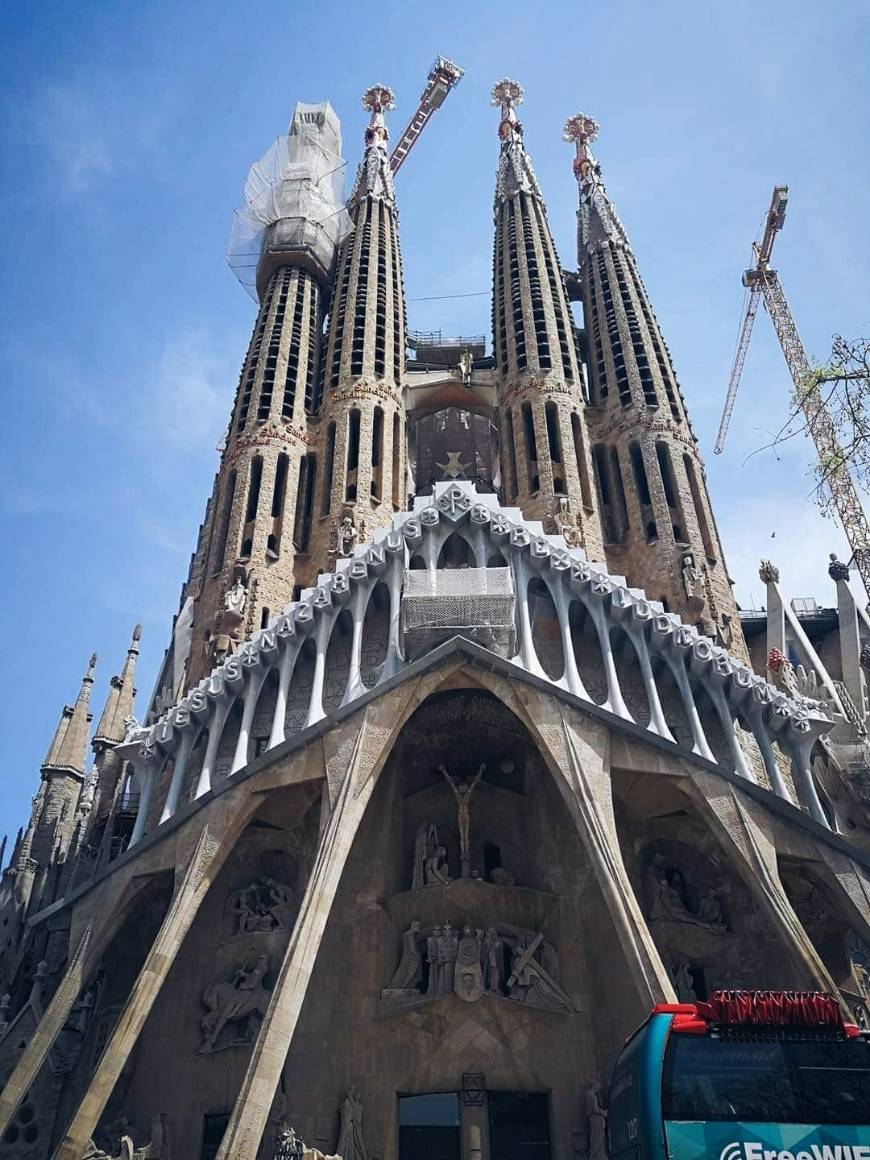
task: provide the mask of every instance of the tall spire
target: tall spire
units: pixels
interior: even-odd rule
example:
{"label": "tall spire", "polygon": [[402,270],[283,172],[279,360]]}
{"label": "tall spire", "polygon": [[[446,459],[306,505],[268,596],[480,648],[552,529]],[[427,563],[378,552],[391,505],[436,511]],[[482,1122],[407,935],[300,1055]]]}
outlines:
{"label": "tall spire", "polygon": [[516,114],[516,107],[524,101],[524,89],[514,80],[507,77],[496,84],[491,91],[491,104],[501,109],[498,130],[501,147],[497,170],[496,187],[496,210],[501,200],[514,196],[521,191],[543,198],[529,155],[525,151],[523,140],[523,127]]}
{"label": "tall spire", "polygon": [[541,191],[523,141],[523,129],[515,111],[523,98],[523,88],[508,77],[492,87],[492,104],[500,109],[498,135],[501,143],[497,167],[494,208],[495,233],[493,261],[493,345],[499,394],[500,439],[504,501],[518,504],[528,519],[540,519],[549,533],[562,532],[573,546],[582,546],[593,560],[604,558],[597,504],[591,479],[591,460],[585,420],[585,401],[570,309],[562,269],[547,220]]}
{"label": "tall spire", "polygon": [[598,137],[599,125],[595,119],[583,113],[577,113],[566,120],[563,136],[564,141],[575,143],[576,153],[573,167],[579,188],[580,204],[578,214],[578,260],[581,270],[588,250],[604,240],[630,249],[630,244],[627,234],[607,194],[601,178],[601,169],[589,146]]}
{"label": "tall spire", "polygon": [[577,252],[586,336],[586,356],[590,397],[589,422],[608,566],[729,648],[738,654],[744,647],[739,619],[706,487],[703,468],[669,352],[639,272],[627,233],[604,189],[600,167],[590,149],[600,127],[590,115],[578,112],[567,120],[562,138],[575,145],[574,173],[579,189]]}
{"label": "tall spire", "polygon": [[110,690],[91,745],[96,750],[106,745],[114,744],[122,740],[125,732],[124,720],[133,713],[135,690],[134,684],[136,663],[139,652],[139,642],[141,638],[141,625],[137,624],[133,631],[132,638],[120,676],[113,676],[110,681]]}
{"label": "tall spire", "polygon": [[317,447],[317,489],[310,556],[319,571],[329,566],[341,551],[341,541],[364,540],[379,528],[388,527],[395,512],[405,507],[405,413],[402,381],[405,363],[405,304],[394,185],[387,146],[389,136],[384,114],[395,106],[393,91],[381,83],[366,89],[361,102],[371,115],[364,136],[364,151],[348,207],[354,227],[341,246],[337,260],[324,361],[323,408]]}
{"label": "tall spire", "polygon": [[[84,774],[87,752],[90,717],[89,708],[90,695],[94,680],[93,673],[97,660],[95,652],[91,656],[74,706],[64,708],[62,721],[42,768],[48,770],[69,771],[80,775]],[[58,740],[65,718],[65,725],[58,745]]]}
{"label": "tall spire", "polygon": [[357,207],[359,201],[368,195],[395,202],[395,192],[392,172],[387,149],[389,134],[384,115],[385,111],[396,109],[393,90],[382,84],[375,84],[365,91],[362,98],[362,107],[370,112],[370,119],[364,135],[365,152],[358,169],[350,203],[352,209]]}

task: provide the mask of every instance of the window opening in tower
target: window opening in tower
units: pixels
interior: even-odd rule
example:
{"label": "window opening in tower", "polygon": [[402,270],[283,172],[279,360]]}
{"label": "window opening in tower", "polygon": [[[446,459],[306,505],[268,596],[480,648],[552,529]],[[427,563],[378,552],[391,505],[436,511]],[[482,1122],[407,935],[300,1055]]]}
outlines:
{"label": "window opening in tower", "polygon": [[706,510],[696,476],[695,464],[690,455],[684,453],[683,459],[697,521],[701,535],[705,553],[711,562],[716,562],[717,556]]}
{"label": "window opening in tower", "polygon": [[308,453],[300,465],[296,513],[294,524],[294,545],[299,552],[306,552],[309,544],[312,522],[317,469],[316,454]]}
{"label": "window opening in tower", "polygon": [[242,559],[248,559],[252,553],[253,543],[253,537],[259,503],[260,490],[262,478],[263,462],[262,457],[256,455],[251,461],[249,486],[241,550],[240,555]]}
{"label": "window opening in tower", "polygon": [[230,523],[236,487],[237,475],[236,469],[232,469],[228,476],[222,505],[220,509],[220,522],[218,535],[215,542],[215,554],[213,572],[217,575],[222,569],[224,564]]}
{"label": "window opening in tower", "polygon": [[657,441],[655,447],[666,500],[669,510],[674,538],[678,544],[685,543],[685,520],[675,480],[669,447],[665,442]]}
{"label": "window opening in tower", "polygon": [[653,509],[643,453],[639,443],[633,442],[630,446],[629,451],[637,496],[641,511],[641,517],[647,542],[654,542],[659,536]]}
{"label": "window opening in tower", "polygon": [[345,501],[354,501],[357,497],[360,437],[360,411],[354,407],[348,412],[347,427],[347,456]]}
{"label": "window opening in tower", "polygon": [[271,512],[272,522],[272,529],[267,540],[266,554],[267,558],[276,559],[280,556],[285,500],[289,467],[289,459],[286,453],[281,453],[277,460]]}
{"label": "window opening in tower", "polygon": [[321,515],[326,517],[331,511],[336,435],[336,425],[334,421],[329,423],[327,430],[327,437],[323,473],[321,504]]}

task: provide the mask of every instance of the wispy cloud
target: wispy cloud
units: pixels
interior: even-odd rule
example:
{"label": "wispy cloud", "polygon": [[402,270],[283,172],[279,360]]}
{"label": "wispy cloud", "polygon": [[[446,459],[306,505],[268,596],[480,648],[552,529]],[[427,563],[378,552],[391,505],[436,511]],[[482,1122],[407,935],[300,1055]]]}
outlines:
{"label": "wispy cloud", "polygon": [[128,78],[110,73],[66,80],[45,85],[25,100],[25,122],[33,138],[43,150],[59,192],[67,197],[97,196],[101,190],[120,175],[129,173],[158,151],[171,123],[174,101],[166,86],[150,93],[148,100],[138,100]]}

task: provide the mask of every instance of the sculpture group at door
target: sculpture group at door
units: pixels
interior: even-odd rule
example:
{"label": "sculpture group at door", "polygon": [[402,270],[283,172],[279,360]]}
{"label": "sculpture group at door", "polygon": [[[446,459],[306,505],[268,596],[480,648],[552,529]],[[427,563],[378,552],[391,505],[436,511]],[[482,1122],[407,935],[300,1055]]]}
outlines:
{"label": "sculpture group at door", "polygon": [[[201,1020],[203,1040],[200,1050],[201,1055],[222,1047],[255,1043],[271,994],[263,985],[262,981],[268,969],[268,956],[263,954],[252,953],[230,982],[216,981],[209,984],[203,992],[202,1001],[209,1011]],[[242,1033],[226,1042],[219,1042],[222,1030],[228,1025],[242,1022],[246,1023]]]}
{"label": "sculpture group at door", "polygon": [[382,1000],[396,1006],[452,994],[466,1002],[474,1002],[487,993],[514,1000],[530,1007],[568,1014],[574,1010],[572,999],[558,983],[558,962],[555,950],[541,933],[492,925],[485,929],[467,924],[459,930],[448,921],[423,933],[420,921],[414,920],[403,934],[401,959],[388,987],[382,991]]}

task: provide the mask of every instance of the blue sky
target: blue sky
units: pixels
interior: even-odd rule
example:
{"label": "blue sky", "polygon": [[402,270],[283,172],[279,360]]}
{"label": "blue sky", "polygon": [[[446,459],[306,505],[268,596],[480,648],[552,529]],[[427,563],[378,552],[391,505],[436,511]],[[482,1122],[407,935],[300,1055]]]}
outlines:
{"label": "blue sky", "polygon": [[0,336],[5,415],[0,458],[0,515],[7,545],[2,633],[7,678],[0,716],[3,784],[0,831],[21,825],[60,706],[74,697],[89,652],[100,653],[94,701],[97,713],[137,618],[143,625],[139,704],[149,695],[205,502],[255,309],[224,263],[228,230],[248,167],[286,127],[295,100],[330,99],[342,120],[346,158],[355,166],[365,117],[358,98],[368,84],[382,80],[397,91],[396,132],[413,109],[435,53],[452,56],[468,71],[397,178],[410,325],[466,333],[489,331],[489,298],[417,299],[489,290],[496,113],[487,102],[492,82],[510,74],[527,89],[522,116],[564,265],[573,265],[576,188],[560,127],[579,108],[602,123],[597,152],[673,354],[699,439],[738,599],[759,602],[758,558],[773,555],[790,595],[832,599],[826,554],[843,548],[842,535],[808,503],[810,449],[803,440],[746,459],[786,417],[788,376],[768,318],[759,316],[726,455],[711,455],[743,301],[740,276],[775,182],[787,181],[793,195],[775,258],[808,350],[824,358],[832,333],[870,334],[870,263],[867,50],[870,10],[862,0],[704,3],[576,2],[305,3],[251,0],[244,3],[74,2],[0,6],[0,27],[9,51],[0,82],[3,309]]}

